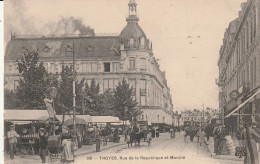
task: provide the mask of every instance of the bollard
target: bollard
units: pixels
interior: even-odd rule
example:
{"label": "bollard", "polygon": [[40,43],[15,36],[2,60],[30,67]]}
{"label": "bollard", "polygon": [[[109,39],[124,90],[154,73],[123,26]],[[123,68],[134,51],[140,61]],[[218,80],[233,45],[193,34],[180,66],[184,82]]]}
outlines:
{"label": "bollard", "polygon": [[96,152],[100,152],[100,139],[96,139]]}

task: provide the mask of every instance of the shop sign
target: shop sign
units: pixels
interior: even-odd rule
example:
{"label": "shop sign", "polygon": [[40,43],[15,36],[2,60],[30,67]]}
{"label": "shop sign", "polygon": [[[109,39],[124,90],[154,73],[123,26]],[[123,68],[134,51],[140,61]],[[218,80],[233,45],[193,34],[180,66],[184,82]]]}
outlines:
{"label": "shop sign", "polygon": [[230,99],[234,100],[238,99],[239,95],[239,92],[236,90],[232,90],[234,91],[231,91],[229,95]]}

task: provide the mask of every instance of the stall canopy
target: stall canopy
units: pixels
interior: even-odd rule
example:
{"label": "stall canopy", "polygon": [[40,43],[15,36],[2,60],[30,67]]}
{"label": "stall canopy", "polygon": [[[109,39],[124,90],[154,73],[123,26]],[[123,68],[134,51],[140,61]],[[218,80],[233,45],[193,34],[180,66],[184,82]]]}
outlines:
{"label": "stall canopy", "polygon": [[118,117],[110,116],[91,116],[92,122],[95,123],[119,123],[120,121]]}
{"label": "stall canopy", "polygon": [[130,125],[130,124],[129,120],[128,120],[123,123],[123,121],[121,119],[120,122],[114,123],[110,123],[113,125]]}
{"label": "stall canopy", "polygon": [[[75,115],[77,118],[84,119],[87,123],[92,122],[92,119],[90,115]],[[64,115],[55,115],[56,118],[61,122],[62,122],[63,116]],[[64,122],[71,118],[73,118],[73,115],[65,115]]]}
{"label": "stall canopy", "polygon": [[26,110],[20,109],[22,110],[4,110],[4,120],[7,121],[15,121],[19,123],[24,123],[26,121],[40,121],[38,120],[42,117],[47,117],[49,116],[47,110]]}

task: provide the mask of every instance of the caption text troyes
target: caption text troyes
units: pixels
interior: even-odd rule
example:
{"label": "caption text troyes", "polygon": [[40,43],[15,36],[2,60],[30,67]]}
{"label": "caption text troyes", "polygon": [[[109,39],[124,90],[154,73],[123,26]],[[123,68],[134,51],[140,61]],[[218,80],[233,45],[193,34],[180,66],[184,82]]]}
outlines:
{"label": "caption text troyes", "polygon": [[95,158],[91,156],[86,157],[87,160],[168,160],[181,159],[185,159],[185,156],[175,156],[169,155],[171,156],[100,156],[96,158]]}

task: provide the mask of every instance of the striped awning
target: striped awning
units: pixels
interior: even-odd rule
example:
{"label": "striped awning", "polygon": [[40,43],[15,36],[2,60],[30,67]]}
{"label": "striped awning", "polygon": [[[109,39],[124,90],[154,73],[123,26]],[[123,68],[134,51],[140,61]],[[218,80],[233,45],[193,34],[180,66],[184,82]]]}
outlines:
{"label": "striped awning", "polygon": [[260,93],[260,88],[258,91],[251,96],[245,101],[239,105],[238,106],[237,108],[236,108],[231,112],[227,115],[226,114],[225,118],[229,117],[241,108],[250,101],[256,96]]}

